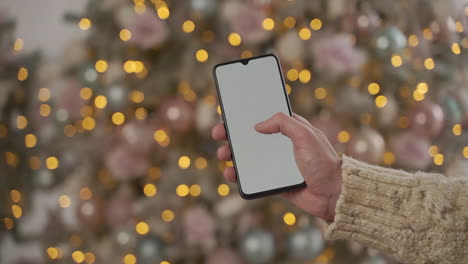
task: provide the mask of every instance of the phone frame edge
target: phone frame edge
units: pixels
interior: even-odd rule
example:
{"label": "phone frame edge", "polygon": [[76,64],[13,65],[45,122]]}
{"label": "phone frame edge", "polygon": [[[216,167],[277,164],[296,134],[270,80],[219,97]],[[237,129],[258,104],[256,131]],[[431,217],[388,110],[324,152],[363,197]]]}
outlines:
{"label": "phone frame edge", "polygon": [[[270,53],[262,55],[255,56],[243,59],[236,60],[220,63],[215,65],[212,70],[215,82],[215,86],[217,91],[218,101],[221,108],[222,118],[225,125],[226,133],[228,141],[229,146],[231,150],[233,150],[230,137],[228,125],[226,121],[225,113],[220,92],[217,78],[216,73],[216,69],[221,66],[237,63],[244,63],[247,59],[247,61],[260,58],[272,56],[275,60],[279,71],[282,84],[283,90],[288,108],[289,116],[293,117],[292,116],[292,111],[288,95],[285,87],[285,83],[281,66],[278,58],[274,53]],[[305,180],[298,184],[291,185],[269,190],[254,193],[250,194],[243,192],[240,178],[238,177],[237,164],[236,166],[235,155],[232,151],[233,166],[235,171],[238,188],[241,198],[248,200],[265,197],[277,194],[284,192],[303,188],[307,186]]]}

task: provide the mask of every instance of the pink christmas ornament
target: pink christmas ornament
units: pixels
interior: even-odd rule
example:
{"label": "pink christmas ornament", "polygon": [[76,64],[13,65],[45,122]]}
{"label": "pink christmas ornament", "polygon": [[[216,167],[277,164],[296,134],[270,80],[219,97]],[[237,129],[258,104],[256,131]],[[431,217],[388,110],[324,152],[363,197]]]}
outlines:
{"label": "pink christmas ornament", "polygon": [[296,31],[290,30],[281,36],[276,43],[275,48],[278,52],[278,54],[282,61],[293,64],[299,61],[304,58],[304,43],[299,37]]}
{"label": "pink christmas ornament", "polygon": [[378,164],[382,161],[385,148],[385,142],[382,136],[376,131],[370,128],[365,128],[357,133],[352,135],[350,140],[347,144],[346,151],[347,154],[352,157],[373,164]]}
{"label": "pink christmas ornament", "polygon": [[153,146],[154,141],[153,137],[154,129],[148,124],[144,122],[146,121],[141,121],[135,120],[124,125],[121,131],[121,135],[124,142],[127,146],[129,148],[133,151],[142,152],[148,152]]}
{"label": "pink christmas ornament", "polygon": [[409,122],[409,126],[412,131],[417,134],[423,136],[427,136],[432,138],[438,136],[442,130],[444,123],[444,113],[441,106],[432,102],[428,101],[424,101],[415,104],[410,110],[408,114]]}
{"label": "pink christmas ornament", "polygon": [[77,216],[79,220],[82,225],[96,230],[100,228],[103,223],[103,219],[104,215],[102,201],[96,198],[92,198],[91,200],[80,201],[77,210]]}
{"label": "pink christmas ornament", "polygon": [[105,211],[105,217],[106,221],[112,228],[116,228],[122,226],[126,224],[131,220],[133,216],[133,212],[132,212],[134,200],[130,188],[124,188],[114,195],[107,204]]}
{"label": "pink christmas ornament", "polygon": [[221,263],[226,264],[242,264],[244,263],[242,259],[236,252],[231,249],[227,248],[223,248],[215,251],[211,254],[208,257],[205,262],[205,264],[217,264]]}
{"label": "pink christmas ornament", "polygon": [[407,131],[393,136],[390,140],[390,147],[394,154],[396,159],[396,164],[402,167],[410,169],[422,170],[426,168],[431,162],[431,158],[428,152],[430,145],[429,141],[424,137],[416,134],[410,131]]}
{"label": "pink christmas ornament", "polygon": [[163,43],[168,37],[169,31],[168,33],[167,25],[160,19],[156,15],[155,11],[147,11],[142,14],[136,15],[129,25],[129,29],[132,34],[132,36],[129,42],[134,44],[138,46],[143,49],[149,49],[157,46]]}
{"label": "pink christmas ornament", "polygon": [[176,98],[170,99],[161,105],[159,112],[162,120],[168,123],[171,128],[178,132],[185,132],[189,131],[192,127],[194,122],[195,116],[195,111],[192,105],[183,99],[178,97]]}
{"label": "pink christmas ornament", "polygon": [[242,4],[236,1],[228,1],[224,4],[222,12],[227,19],[231,26],[232,30],[240,35],[245,43],[251,44],[255,44],[266,40],[271,34],[271,32],[263,29],[262,24],[264,19],[266,18],[263,12],[254,6],[247,4]]}
{"label": "pink christmas ornament", "polygon": [[354,41],[351,35],[343,33],[338,34],[325,34],[321,35],[313,42],[312,51],[314,58],[314,65],[317,70],[323,72],[328,72],[339,75],[353,73],[359,71],[365,63],[366,59],[365,53],[357,49],[354,44]]}
{"label": "pink christmas ornament", "polygon": [[212,248],[215,244],[215,239],[214,235],[216,230],[216,223],[213,217],[205,208],[199,207],[194,207],[196,208],[191,208],[186,211],[184,219],[184,227],[185,239],[190,243],[194,244],[198,244],[202,246],[206,249]]}
{"label": "pink christmas ornament", "polygon": [[130,148],[123,146],[114,147],[107,155],[105,162],[110,171],[112,175],[116,180],[123,181],[143,176],[149,167],[148,155],[143,152],[139,152],[135,151]]}
{"label": "pink christmas ornament", "polygon": [[79,81],[75,79],[65,79],[55,83],[53,89],[57,91],[57,96],[56,101],[58,109],[57,111],[64,111],[63,114],[72,119],[77,119],[81,118],[81,109],[85,104],[84,100],[80,96],[80,91],[82,87]]}

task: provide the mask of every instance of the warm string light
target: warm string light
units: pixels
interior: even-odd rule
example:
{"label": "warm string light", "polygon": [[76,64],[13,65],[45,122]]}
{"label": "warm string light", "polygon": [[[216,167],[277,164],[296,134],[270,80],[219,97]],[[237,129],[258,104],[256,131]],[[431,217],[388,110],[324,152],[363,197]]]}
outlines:
{"label": "warm string light", "polygon": [[161,213],[161,217],[164,222],[169,222],[173,221],[173,220],[175,217],[175,215],[173,211],[168,209],[166,210],[165,210]]}
{"label": "warm string light", "polygon": [[149,233],[150,229],[149,225],[145,222],[140,222],[136,224],[135,229],[137,233],[141,235],[145,235]]}
{"label": "warm string light", "polygon": [[195,23],[191,20],[186,20],[182,25],[182,30],[186,33],[192,33],[195,29],[196,28]]}
{"label": "warm string light", "polygon": [[19,67],[21,68],[19,69],[17,75],[17,79],[20,81],[25,81],[28,77],[29,74],[27,68],[23,67]]}
{"label": "warm string light", "polygon": [[221,196],[227,196],[229,194],[230,190],[229,186],[226,184],[220,184],[218,187],[218,194]]}
{"label": "warm string light", "polygon": [[337,136],[338,141],[342,143],[346,143],[350,140],[350,136],[349,132],[345,131],[347,130],[343,130],[339,132]]}
{"label": "warm string light", "polygon": [[14,43],[13,47],[13,51],[17,53],[21,51],[22,50],[24,46],[24,42],[23,39],[19,38],[17,38]]}
{"label": "warm string light", "polygon": [[191,161],[189,157],[187,156],[181,156],[178,161],[178,164],[181,169],[185,169],[189,168],[189,167],[191,163]]}
{"label": "warm string light", "polygon": [[310,30],[308,28],[304,27],[303,28],[299,30],[298,34],[299,36],[302,40],[306,40],[310,39],[312,34]]}
{"label": "warm string light", "polygon": [[274,29],[275,25],[275,21],[271,18],[265,18],[262,23],[263,30],[264,29],[268,31],[270,31]]}
{"label": "warm string light", "polygon": [[242,40],[240,35],[234,32],[232,33],[230,33],[228,37],[228,42],[233,46],[239,46],[241,44]]}
{"label": "warm string light", "polygon": [[152,197],[156,195],[157,191],[157,189],[155,185],[153,184],[146,184],[143,189],[144,194],[148,197]]}
{"label": "warm string light", "polygon": [[90,19],[86,18],[82,18],[79,22],[78,25],[81,30],[88,30],[92,25],[92,23]]}
{"label": "warm string light", "polygon": [[291,226],[295,224],[296,222],[296,217],[293,213],[289,212],[288,212],[283,215],[283,220],[285,224]]}
{"label": "warm string light", "polygon": [[119,32],[119,36],[122,41],[129,41],[131,39],[132,35],[131,31],[127,29],[123,29]]}
{"label": "warm string light", "polygon": [[368,92],[373,95],[374,95],[378,93],[379,93],[380,89],[380,85],[377,83],[373,82],[368,85]]}
{"label": "warm string light", "polygon": [[198,169],[204,169],[206,168],[208,163],[207,164],[207,159],[203,157],[198,157],[195,161],[195,167]]}
{"label": "warm string light", "polygon": [[195,54],[195,58],[196,56],[197,61],[202,62],[202,63],[207,61],[209,56],[207,51],[203,49],[199,49]]}
{"label": "warm string light", "polygon": [[184,184],[181,184],[176,187],[176,194],[181,197],[184,197],[188,195],[190,191],[190,189],[188,185]]}
{"label": "warm string light", "polygon": [[314,19],[312,19],[310,23],[310,26],[312,30],[317,31],[321,29],[322,27],[322,21],[320,19],[316,18]]}

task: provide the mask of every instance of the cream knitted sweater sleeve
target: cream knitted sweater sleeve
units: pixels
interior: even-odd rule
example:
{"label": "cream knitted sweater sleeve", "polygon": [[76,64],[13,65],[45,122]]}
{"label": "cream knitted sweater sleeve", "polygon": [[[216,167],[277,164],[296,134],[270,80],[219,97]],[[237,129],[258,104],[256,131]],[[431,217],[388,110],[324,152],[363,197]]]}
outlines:
{"label": "cream knitted sweater sleeve", "polygon": [[468,263],[468,178],[448,178],[439,174],[419,173],[412,174],[402,171],[374,166],[343,156],[342,171],[342,192],[337,202],[335,219],[327,229],[326,234],[327,239],[344,239],[356,241],[394,257],[399,262],[410,264],[448,263],[453,264]]}

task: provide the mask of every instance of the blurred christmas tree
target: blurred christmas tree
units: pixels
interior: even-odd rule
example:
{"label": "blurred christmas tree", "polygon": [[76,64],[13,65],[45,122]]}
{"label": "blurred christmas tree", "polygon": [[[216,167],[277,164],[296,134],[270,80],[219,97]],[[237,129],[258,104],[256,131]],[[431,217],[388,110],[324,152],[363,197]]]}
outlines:
{"label": "blurred christmas tree", "polygon": [[82,14],[66,15],[67,20],[90,32],[86,40],[72,43],[65,51],[62,64],[42,66],[34,90],[24,90],[24,63],[4,64],[3,56],[19,49],[20,39],[1,50],[0,67],[11,65],[9,72],[2,69],[0,78],[13,84],[1,99],[0,141],[5,157],[1,163],[3,175],[1,187],[2,199],[1,217],[8,232],[0,233],[2,263],[255,263],[391,263],[384,258],[353,243],[324,242],[316,220],[278,198],[268,198],[245,202],[239,196],[235,186],[224,182],[220,172],[230,164],[216,161],[216,143],[210,139],[211,128],[220,118],[211,70],[215,63],[272,52],[277,53],[281,60],[294,111],[306,117],[325,133],[338,151],[371,163],[413,170],[443,172],[448,176],[460,175],[468,170],[468,80],[468,36],[468,5],[457,1],[402,0],[398,1],[368,0],[288,1],[266,0],[227,1],[203,0],[180,1],[144,0],[103,0],[90,2]]}

